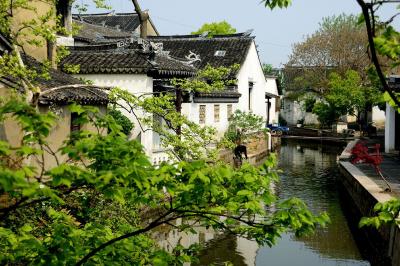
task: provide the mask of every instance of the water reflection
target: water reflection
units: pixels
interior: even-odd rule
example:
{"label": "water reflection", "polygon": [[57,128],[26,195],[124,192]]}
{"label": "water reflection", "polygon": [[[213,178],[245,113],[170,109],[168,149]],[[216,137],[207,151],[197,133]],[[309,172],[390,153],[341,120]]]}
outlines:
{"label": "water reflection", "polygon": [[314,235],[302,238],[297,238],[292,234],[284,235],[281,241],[274,248],[259,248],[256,265],[364,265],[370,264],[362,259],[343,213],[341,209],[336,181],[336,178],[339,174],[336,164],[337,155],[344,149],[342,144],[327,145],[325,144],[305,141],[283,140],[279,153],[279,168],[283,170],[281,181],[276,190],[280,198],[285,198],[294,196],[303,199],[314,212],[328,211],[332,222],[326,229],[318,229]]}
{"label": "water reflection", "polygon": [[185,246],[195,243],[205,243],[206,247],[199,257],[200,265],[224,265],[224,262],[229,261],[236,265],[256,265],[279,266],[294,265],[298,266],[337,265],[370,265],[367,261],[362,259],[348,226],[340,206],[338,191],[336,183],[336,178],[339,173],[336,164],[337,155],[343,150],[343,144],[324,144],[306,141],[302,142],[291,140],[282,140],[282,144],[279,148],[279,168],[282,169],[281,181],[276,187],[276,193],[281,198],[298,197],[304,200],[314,212],[328,211],[332,222],[326,229],[318,229],[314,235],[302,238],[297,238],[291,234],[284,235],[277,245],[271,248],[265,247],[258,247],[256,243],[248,240],[227,235],[223,235],[199,227],[199,234],[193,235],[183,235],[173,230],[166,229],[165,232],[159,232],[157,238],[161,246],[170,249],[179,242]]}

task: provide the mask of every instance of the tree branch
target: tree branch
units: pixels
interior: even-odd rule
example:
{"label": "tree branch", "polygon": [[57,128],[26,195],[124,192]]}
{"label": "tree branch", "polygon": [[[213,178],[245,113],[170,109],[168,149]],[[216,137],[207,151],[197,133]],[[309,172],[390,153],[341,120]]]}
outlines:
{"label": "tree branch", "polygon": [[84,264],[85,263],[92,257],[97,253],[102,250],[108,246],[113,244],[121,240],[125,239],[147,232],[156,227],[174,220],[178,218],[174,217],[164,220],[163,219],[172,213],[172,211],[168,211],[162,215],[146,227],[129,233],[110,240],[102,244],[96,248],[90,251],[89,253],[76,263],[76,266],[79,266]]}
{"label": "tree branch", "polygon": [[[381,68],[377,55],[374,41],[374,37],[373,33],[374,31],[372,28],[370,15],[369,11],[371,7],[373,6],[368,3],[367,3],[362,0],[357,0],[357,2],[361,8],[363,13],[367,31],[369,46],[371,54],[371,58],[373,63],[375,67],[380,81],[383,86],[383,90],[387,92],[393,100],[397,106],[400,106],[400,103],[393,91],[391,87],[388,84]],[[387,2],[400,2],[400,1],[379,1],[384,3]]]}

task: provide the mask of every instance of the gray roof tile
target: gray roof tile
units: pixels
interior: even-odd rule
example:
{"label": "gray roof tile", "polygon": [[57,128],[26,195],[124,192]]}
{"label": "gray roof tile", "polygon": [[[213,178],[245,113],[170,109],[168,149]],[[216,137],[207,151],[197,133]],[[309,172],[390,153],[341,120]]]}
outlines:
{"label": "gray roof tile", "polygon": [[[238,34],[215,36],[211,38],[206,37],[202,37],[198,35],[168,36],[154,36],[149,37],[149,40],[155,42],[162,42],[165,51],[170,51],[170,54],[175,57],[184,58],[189,55],[189,51],[199,55],[201,60],[193,64],[198,68],[202,68],[209,64],[214,67],[224,66],[227,67],[237,64],[243,64],[254,38],[240,33]],[[215,51],[224,51],[226,52],[224,56],[215,56]]]}
{"label": "gray roof tile", "polygon": [[115,28],[103,27],[103,26],[91,24],[83,21],[75,20],[73,22],[79,27],[79,31],[74,37],[74,39],[90,43],[95,43],[107,41],[115,39],[128,38],[132,36],[132,33],[123,31],[116,30]]}
{"label": "gray roof tile", "polygon": [[115,28],[119,27],[123,31],[128,32],[132,32],[136,30],[140,26],[140,22],[137,13],[115,13],[109,12],[111,13],[93,14],[73,14],[73,18],[77,20],[81,20],[92,24],[103,25],[109,27]]}
{"label": "gray roof tile", "polygon": [[194,67],[181,60],[164,55],[152,53],[145,53],[138,49],[118,49],[115,44],[111,44],[107,45],[101,45],[77,47],[70,47],[70,54],[62,61],[60,65],[62,69],[66,64],[80,66],[80,74],[147,74],[165,77],[170,77],[174,76],[179,77],[184,77],[193,76],[197,70]]}
{"label": "gray roof tile", "polygon": [[[40,87],[42,91],[41,95],[39,99],[39,103],[45,105],[53,103],[60,104],[65,104],[73,102],[76,102],[80,104],[91,104],[95,105],[99,104],[103,105],[108,103],[108,97],[105,89],[97,86],[84,84],[81,80],[75,78],[58,70],[51,68],[47,70],[44,65],[28,55],[22,54],[22,58],[24,63],[27,68],[36,70],[39,75],[33,80],[34,84]],[[23,86],[19,78],[7,76],[9,77],[0,77],[0,81],[11,87],[21,90]],[[49,77],[45,78],[42,74],[48,71]]]}

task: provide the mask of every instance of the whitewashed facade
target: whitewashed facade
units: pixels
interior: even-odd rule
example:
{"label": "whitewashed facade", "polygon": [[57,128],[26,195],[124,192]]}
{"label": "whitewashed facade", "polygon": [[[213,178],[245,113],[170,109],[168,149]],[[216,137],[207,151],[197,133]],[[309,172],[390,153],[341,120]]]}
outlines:
{"label": "whitewashed facade", "polygon": [[[252,41],[244,61],[241,65],[236,77],[237,79],[237,92],[241,94],[237,102],[230,102],[225,99],[214,99],[207,102],[192,102],[183,104],[183,113],[189,117],[191,121],[204,125],[215,127],[218,132],[218,136],[222,136],[227,129],[229,124],[228,120],[229,114],[239,110],[246,112],[251,112],[262,117],[266,123],[273,123],[278,122],[279,113],[276,109],[279,96],[277,83],[275,78],[265,78],[254,40]],[[203,123],[200,112],[202,108],[205,109],[205,120]],[[216,119],[216,110],[215,105],[219,105],[219,119]]]}
{"label": "whitewashed facade", "polygon": [[[243,44],[238,48],[234,46],[236,50],[230,51],[230,56],[241,53],[240,58],[233,62],[229,61],[224,66],[228,67],[240,60],[240,68],[236,74],[237,82],[235,89],[219,93],[223,95],[215,96],[211,95],[198,97],[194,95],[182,104],[182,113],[195,123],[215,127],[218,133],[217,137],[221,137],[227,129],[229,116],[238,109],[247,112],[252,112],[262,117],[266,123],[278,122],[278,114],[276,106],[278,97],[278,88],[275,78],[265,78],[255,43],[254,38],[240,34],[230,37],[224,37],[223,41],[227,43],[231,42]],[[145,64],[132,49],[129,55],[124,55],[124,51],[101,50],[96,46],[86,46],[78,47],[65,59],[65,63],[72,63],[77,62],[81,64],[81,72],[76,77],[89,80],[98,86],[117,87],[126,90],[134,95],[151,94],[154,89],[154,78],[143,70],[144,66],[140,66],[141,70],[136,72],[136,61]],[[130,135],[132,139],[140,139],[145,151],[155,164],[169,159],[160,146],[160,140],[158,135],[150,130],[141,130],[135,115],[124,113],[134,122],[135,126]],[[212,63],[219,60],[225,60],[221,57],[214,58],[216,50],[212,48],[199,54],[203,64],[207,64],[209,59]],[[195,46],[199,42],[209,41],[200,37],[196,38],[189,37]],[[176,73],[182,73],[188,70],[180,60],[183,68],[177,69]],[[173,58],[189,58],[183,54],[181,56],[173,55]],[[164,40],[149,40],[155,43],[163,42],[166,51]],[[185,48],[184,53],[191,54],[191,50]],[[128,58],[131,56],[139,58],[133,60]],[[127,60],[128,65],[120,64]],[[135,113],[140,116],[145,114]],[[124,72],[129,69],[128,73]]]}
{"label": "whitewashed facade", "polygon": [[[277,98],[271,98],[270,101],[269,114],[268,116],[266,94],[273,95],[279,97],[277,84],[275,79],[271,78],[265,78],[262,67],[256,47],[255,41],[253,41],[249,49],[245,60],[241,67],[237,76],[238,82],[238,92],[242,94],[239,100],[238,110],[247,111],[252,111],[253,113],[263,117],[266,122],[278,122],[278,114],[276,111]],[[253,84],[252,88],[248,85],[252,83]],[[269,115],[269,121],[266,121],[268,117]]]}
{"label": "whitewashed facade", "polygon": [[396,112],[396,111],[393,107],[388,104],[386,104],[386,114],[385,135],[385,152],[390,153],[388,152],[393,152],[397,149],[400,153],[400,114]]}
{"label": "whitewashed facade", "polygon": [[[144,74],[86,74],[80,75],[74,75],[78,78],[83,78],[91,81],[95,84],[99,86],[103,86],[123,89],[134,95],[140,96],[138,95],[148,94],[153,92],[153,78],[148,76]],[[146,154],[151,155],[153,148],[153,135],[152,131],[142,131],[138,122],[136,118],[131,114],[127,113],[127,111],[123,109],[119,109],[134,123],[134,127],[129,137],[133,139],[137,138],[140,139],[143,146],[145,150]],[[137,115],[143,115],[143,113],[138,112]]]}
{"label": "whitewashed facade", "polygon": [[315,125],[319,124],[319,122],[316,115],[310,112],[306,112],[302,102],[295,101],[285,98],[282,101],[280,113],[282,118],[286,121],[288,125],[296,125],[298,121],[304,119],[303,125]]}

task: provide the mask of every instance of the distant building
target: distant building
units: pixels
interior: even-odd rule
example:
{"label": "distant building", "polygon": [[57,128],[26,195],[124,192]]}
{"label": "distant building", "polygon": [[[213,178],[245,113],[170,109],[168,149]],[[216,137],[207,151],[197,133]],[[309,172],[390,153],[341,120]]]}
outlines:
{"label": "distant building", "polygon": [[[318,66],[320,67],[290,66],[286,66],[282,72],[284,76],[285,88],[283,94],[280,114],[282,119],[286,121],[290,125],[295,125],[300,121],[302,121],[304,125],[319,125],[318,117],[312,113],[312,109],[308,109],[305,103],[305,99],[310,97],[316,99],[317,101],[322,99],[321,95],[327,90],[328,86],[327,84],[322,84],[318,87],[306,87],[303,83],[298,80],[302,80],[305,76],[309,79],[313,79],[315,83],[322,77],[327,78],[331,73],[335,71],[335,68],[331,66],[326,67]],[[373,106],[371,110],[367,114],[366,121],[373,122],[374,126],[379,129],[383,129],[385,125],[385,111],[380,110],[378,106]],[[356,116],[350,115],[345,115],[340,117],[339,121],[347,123],[356,123],[357,119]]]}

